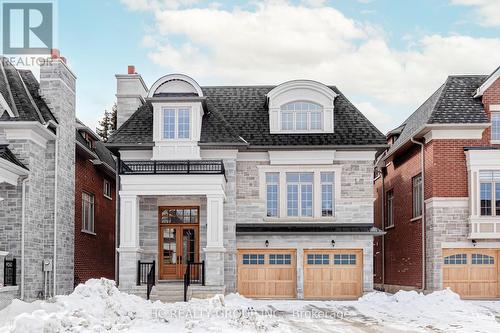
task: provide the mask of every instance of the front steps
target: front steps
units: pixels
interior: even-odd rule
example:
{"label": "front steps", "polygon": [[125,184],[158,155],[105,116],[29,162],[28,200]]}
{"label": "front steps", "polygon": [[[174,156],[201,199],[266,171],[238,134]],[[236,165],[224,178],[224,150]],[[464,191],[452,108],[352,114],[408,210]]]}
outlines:
{"label": "front steps", "polygon": [[153,286],[150,296],[150,300],[154,302],[158,300],[165,303],[170,302],[180,302],[184,301],[184,286],[183,282],[179,282],[175,281],[169,282],[158,281],[155,286]]}

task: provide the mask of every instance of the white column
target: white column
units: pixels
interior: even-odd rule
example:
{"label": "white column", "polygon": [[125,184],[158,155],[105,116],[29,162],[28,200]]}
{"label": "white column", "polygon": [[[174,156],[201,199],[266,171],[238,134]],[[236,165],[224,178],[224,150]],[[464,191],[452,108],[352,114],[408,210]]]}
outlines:
{"label": "white column", "polygon": [[205,249],[204,247],[205,257],[205,284],[211,286],[224,286],[224,256],[225,250],[223,240],[223,207],[224,195],[211,195],[207,195],[207,244]]}
{"label": "white column", "polygon": [[141,250],[139,244],[139,199],[137,195],[120,195],[120,242],[118,250],[119,254],[119,283],[120,289],[127,291],[133,288],[137,282],[137,263],[140,258],[140,254]]}

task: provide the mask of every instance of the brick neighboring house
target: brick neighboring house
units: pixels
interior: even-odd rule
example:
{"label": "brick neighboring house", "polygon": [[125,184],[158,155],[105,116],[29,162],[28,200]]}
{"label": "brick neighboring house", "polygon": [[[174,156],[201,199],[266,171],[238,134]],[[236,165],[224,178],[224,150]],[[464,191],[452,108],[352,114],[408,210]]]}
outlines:
{"label": "brick neighboring house", "polygon": [[116,173],[115,161],[111,153],[95,133],[77,119],[76,124],[75,208],[75,224],[74,229],[75,237],[74,284],[84,283],[87,279],[104,277],[115,280],[115,243],[116,189],[115,183]]}
{"label": "brick neighboring house", "polygon": [[176,74],[163,76],[149,88],[132,66],[127,74],[117,74],[118,128],[106,145],[119,156],[120,215],[119,270],[119,288],[146,296],[146,275],[150,273],[157,282],[152,291],[153,298],[182,300],[183,276],[203,285],[191,285],[187,293],[199,297],[217,293],[238,292],[248,297],[279,298],[355,298],[373,289],[373,237],[381,231],[373,227],[373,166],[376,154],[386,148],[385,138],[349,101],[337,88],[308,80],[289,81],[277,86],[230,86],[200,87],[196,81],[186,75]]}
{"label": "brick neighboring house", "polygon": [[[74,224],[75,113],[75,76],[58,53],[54,52],[51,61],[47,61],[40,69],[40,82],[38,82],[30,71],[18,70],[4,58],[0,58],[0,265],[0,308],[13,298],[21,298],[29,301],[55,294],[65,294],[73,291]],[[7,267],[10,281],[3,281],[4,274],[4,258],[16,260],[16,280],[12,281],[11,267]]]}
{"label": "brick neighboring house", "polygon": [[375,183],[375,225],[386,231],[385,235],[376,238],[374,247],[375,283],[378,287],[391,291],[402,289],[422,289],[429,291],[450,287],[464,298],[500,298],[499,275],[500,243],[500,68],[489,76],[477,75],[449,76],[445,83],[433,94],[400,126],[387,134],[387,140],[390,146],[377,162]]}

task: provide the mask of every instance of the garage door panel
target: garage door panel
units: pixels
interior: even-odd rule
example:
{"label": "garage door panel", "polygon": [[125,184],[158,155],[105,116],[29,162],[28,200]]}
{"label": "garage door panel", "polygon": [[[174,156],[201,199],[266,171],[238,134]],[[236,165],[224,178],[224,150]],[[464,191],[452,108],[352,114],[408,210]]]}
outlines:
{"label": "garage door panel", "polygon": [[[284,250],[278,249],[276,250],[247,249],[243,250],[238,250],[238,292],[244,296],[258,298],[295,298],[296,292],[296,259],[295,250]],[[258,260],[249,261],[249,257],[254,258],[257,254]]]}
{"label": "garage door panel", "polygon": [[329,299],[342,298],[356,298],[362,295],[362,250],[344,250],[304,250],[304,297],[314,299],[325,298]]}
{"label": "garage door panel", "polygon": [[443,249],[443,287],[448,287],[457,293],[463,298],[495,298],[499,296],[498,273],[498,257],[497,250],[487,249],[474,249]]}

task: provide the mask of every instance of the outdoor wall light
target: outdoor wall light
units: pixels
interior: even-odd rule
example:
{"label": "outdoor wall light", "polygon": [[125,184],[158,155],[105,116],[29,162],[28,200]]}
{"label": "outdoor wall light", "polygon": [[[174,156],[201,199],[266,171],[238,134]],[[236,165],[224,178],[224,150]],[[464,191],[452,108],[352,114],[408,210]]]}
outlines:
{"label": "outdoor wall light", "polygon": [[335,247],[335,240],[333,240],[331,241],[332,247]]}
{"label": "outdoor wall light", "polygon": [[265,247],[269,247],[269,242],[267,239],[265,242]]}
{"label": "outdoor wall light", "polygon": [[472,239],[472,243],[475,248],[477,241],[474,239]]}

